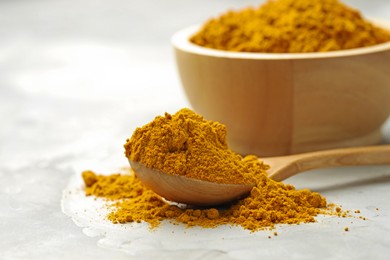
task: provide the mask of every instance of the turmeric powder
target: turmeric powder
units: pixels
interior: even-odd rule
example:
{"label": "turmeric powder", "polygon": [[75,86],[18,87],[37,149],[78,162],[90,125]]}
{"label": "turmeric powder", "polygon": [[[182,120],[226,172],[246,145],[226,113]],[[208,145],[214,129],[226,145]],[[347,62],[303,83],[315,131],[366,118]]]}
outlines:
{"label": "turmeric powder", "polygon": [[390,32],[380,28],[365,20],[360,13],[337,0],[269,0],[258,8],[248,8],[238,11],[230,11],[205,23],[198,33],[192,36],[190,41],[198,45],[215,49],[242,52],[288,53],[323,52],[341,50],[370,46],[390,41]]}
{"label": "turmeric powder", "polygon": [[133,173],[126,174],[98,175],[88,170],[82,174],[86,188],[86,194],[104,198],[112,202],[113,211],[107,217],[114,223],[121,223],[145,221],[153,228],[157,227],[164,219],[175,223],[182,223],[188,226],[215,227],[223,224],[238,225],[248,230],[255,231],[267,228],[273,228],[275,224],[296,224],[304,222],[314,222],[316,215],[327,212],[327,200],[319,194],[308,190],[297,190],[291,185],[286,185],[268,178],[266,172],[268,166],[263,164],[258,158],[252,155],[244,158],[228,149],[226,141],[226,130],[225,126],[216,122],[206,120],[189,109],[183,109],[172,115],[158,116],[151,123],[137,129],[125,145],[126,155],[132,160],[143,163],[148,167],[158,169],[171,174],[182,174],[192,178],[227,183],[243,183],[248,180],[255,181],[256,185],[251,191],[248,197],[217,208],[197,208],[168,202],[144,186]]}
{"label": "turmeric powder", "polygon": [[[149,223],[151,228],[156,228],[164,219],[173,223],[182,223],[189,227],[196,226],[207,228],[213,228],[224,224],[240,226],[251,231],[273,228],[275,224],[295,224],[315,221],[314,217],[318,214],[326,212],[326,199],[319,194],[308,190],[297,190],[292,186],[276,182],[266,177],[253,189],[248,197],[234,203],[217,208],[198,208],[184,207],[168,202],[144,186],[133,173],[126,174],[98,175],[90,171],[82,173],[86,187],[86,195],[92,195],[113,201],[112,210],[107,217],[114,223],[127,223],[143,221]],[[89,186],[88,177],[92,174],[97,181]]]}
{"label": "turmeric powder", "polygon": [[126,156],[133,161],[139,162],[150,168],[156,169],[169,174],[178,175],[184,175],[191,178],[220,183],[238,184],[249,183],[256,183],[255,178],[265,173],[268,166],[263,164],[256,156],[247,156],[244,158],[240,155],[228,149],[226,139],[226,127],[220,123],[206,120],[201,116],[188,109],[182,109],[174,115],[166,113],[165,116],[158,116],[150,123],[141,128],[137,128],[130,139],[125,143]]}

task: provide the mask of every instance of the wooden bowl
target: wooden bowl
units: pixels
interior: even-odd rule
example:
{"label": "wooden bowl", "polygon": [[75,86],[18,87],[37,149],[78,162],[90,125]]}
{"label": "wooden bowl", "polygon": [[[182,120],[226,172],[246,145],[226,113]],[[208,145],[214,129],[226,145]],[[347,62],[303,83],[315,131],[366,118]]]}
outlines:
{"label": "wooden bowl", "polygon": [[390,114],[390,42],[370,47],[322,53],[278,54],[252,53],[241,53],[215,50],[198,46],[189,42],[188,38],[197,31],[198,27],[191,27],[175,34],[172,39],[180,78],[186,94],[194,110],[209,119],[219,121],[227,126],[229,147],[240,154],[255,154],[261,156],[271,156],[291,154],[333,148],[377,144],[381,139],[381,126]]}

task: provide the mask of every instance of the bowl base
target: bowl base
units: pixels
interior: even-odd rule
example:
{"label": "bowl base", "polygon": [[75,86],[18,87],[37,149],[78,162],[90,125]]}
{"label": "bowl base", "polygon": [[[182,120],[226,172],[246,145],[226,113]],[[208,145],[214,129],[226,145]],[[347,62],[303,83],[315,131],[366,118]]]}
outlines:
{"label": "bowl base", "polygon": [[287,153],[285,150],[285,147],[277,147],[276,145],[272,145],[261,147],[253,147],[252,144],[244,145],[233,140],[228,140],[229,148],[238,153],[244,155],[253,154],[262,157],[280,156],[301,153],[316,151],[350,147],[365,146],[379,144],[382,140],[382,134],[380,129],[378,129],[365,135],[353,138],[348,139],[329,142],[304,143],[296,144],[291,145],[290,149]]}

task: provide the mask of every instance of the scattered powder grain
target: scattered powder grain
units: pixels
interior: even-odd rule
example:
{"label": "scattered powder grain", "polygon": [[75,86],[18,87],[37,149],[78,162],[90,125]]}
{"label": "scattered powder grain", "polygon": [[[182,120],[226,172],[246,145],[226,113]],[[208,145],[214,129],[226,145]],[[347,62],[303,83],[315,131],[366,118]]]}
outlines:
{"label": "scattered powder grain", "polygon": [[[225,224],[241,226],[246,229],[253,231],[274,227],[275,224],[294,224],[310,222],[315,222],[315,215],[326,212],[326,200],[320,194],[306,190],[297,190],[292,186],[276,182],[266,178],[254,188],[248,197],[228,205],[211,208],[200,208],[186,207],[168,202],[143,185],[132,172],[125,174],[98,175],[91,171],[87,171],[82,174],[85,183],[86,194],[107,199],[110,203],[112,210],[108,217],[113,223],[145,222],[149,223],[151,228],[157,227],[163,219],[175,223],[182,223],[189,227],[198,226],[210,228]],[[89,181],[92,176],[96,180],[92,185]]]}
{"label": "scattered powder grain", "polygon": [[226,141],[226,127],[216,122],[206,120],[189,109],[183,109],[172,115],[158,116],[150,123],[137,129],[125,145],[126,156],[132,160],[171,174],[181,174],[191,178],[227,183],[245,183],[249,181],[257,183],[246,198],[219,207],[199,208],[168,202],[144,186],[131,171],[127,174],[98,175],[91,171],[86,171],[82,174],[86,189],[86,194],[104,198],[111,202],[112,211],[107,217],[114,223],[140,222],[144,221],[149,223],[152,228],[157,227],[163,219],[174,223],[182,223],[189,226],[214,227],[225,224],[241,226],[246,229],[254,231],[266,228],[271,228],[276,224],[295,224],[315,221],[315,216],[322,213],[326,213],[328,209],[326,199],[319,194],[306,189],[297,191],[292,185],[287,185],[268,178],[266,172],[268,166],[263,164],[256,156],[243,157],[228,149]]}

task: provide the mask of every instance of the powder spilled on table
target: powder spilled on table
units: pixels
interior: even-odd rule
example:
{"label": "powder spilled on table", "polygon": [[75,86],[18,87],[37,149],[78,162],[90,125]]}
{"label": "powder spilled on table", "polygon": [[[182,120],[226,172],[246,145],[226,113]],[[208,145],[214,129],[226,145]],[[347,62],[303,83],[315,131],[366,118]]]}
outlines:
{"label": "powder spilled on table", "polygon": [[128,174],[99,175],[91,171],[86,171],[82,174],[86,188],[86,195],[104,198],[110,203],[111,211],[107,218],[114,223],[143,222],[149,223],[151,228],[156,228],[164,219],[176,224],[182,223],[189,227],[194,226],[210,228],[225,224],[239,226],[252,231],[273,228],[275,224],[295,224],[313,222],[318,214],[332,214],[325,198],[318,193],[306,189],[298,191],[291,185],[275,181],[267,177],[266,171],[269,167],[253,155],[244,157],[229,150],[226,141],[226,130],[225,126],[217,122],[206,120],[201,116],[188,109],[183,109],[172,115],[158,116],[150,123],[137,129],[125,145],[126,156],[134,161],[142,163],[147,166],[171,174],[181,174],[193,178],[223,183],[244,183],[249,180],[257,184],[247,197],[219,207],[199,208],[192,206],[179,205],[167,201],[144,186],[130,170]]}

